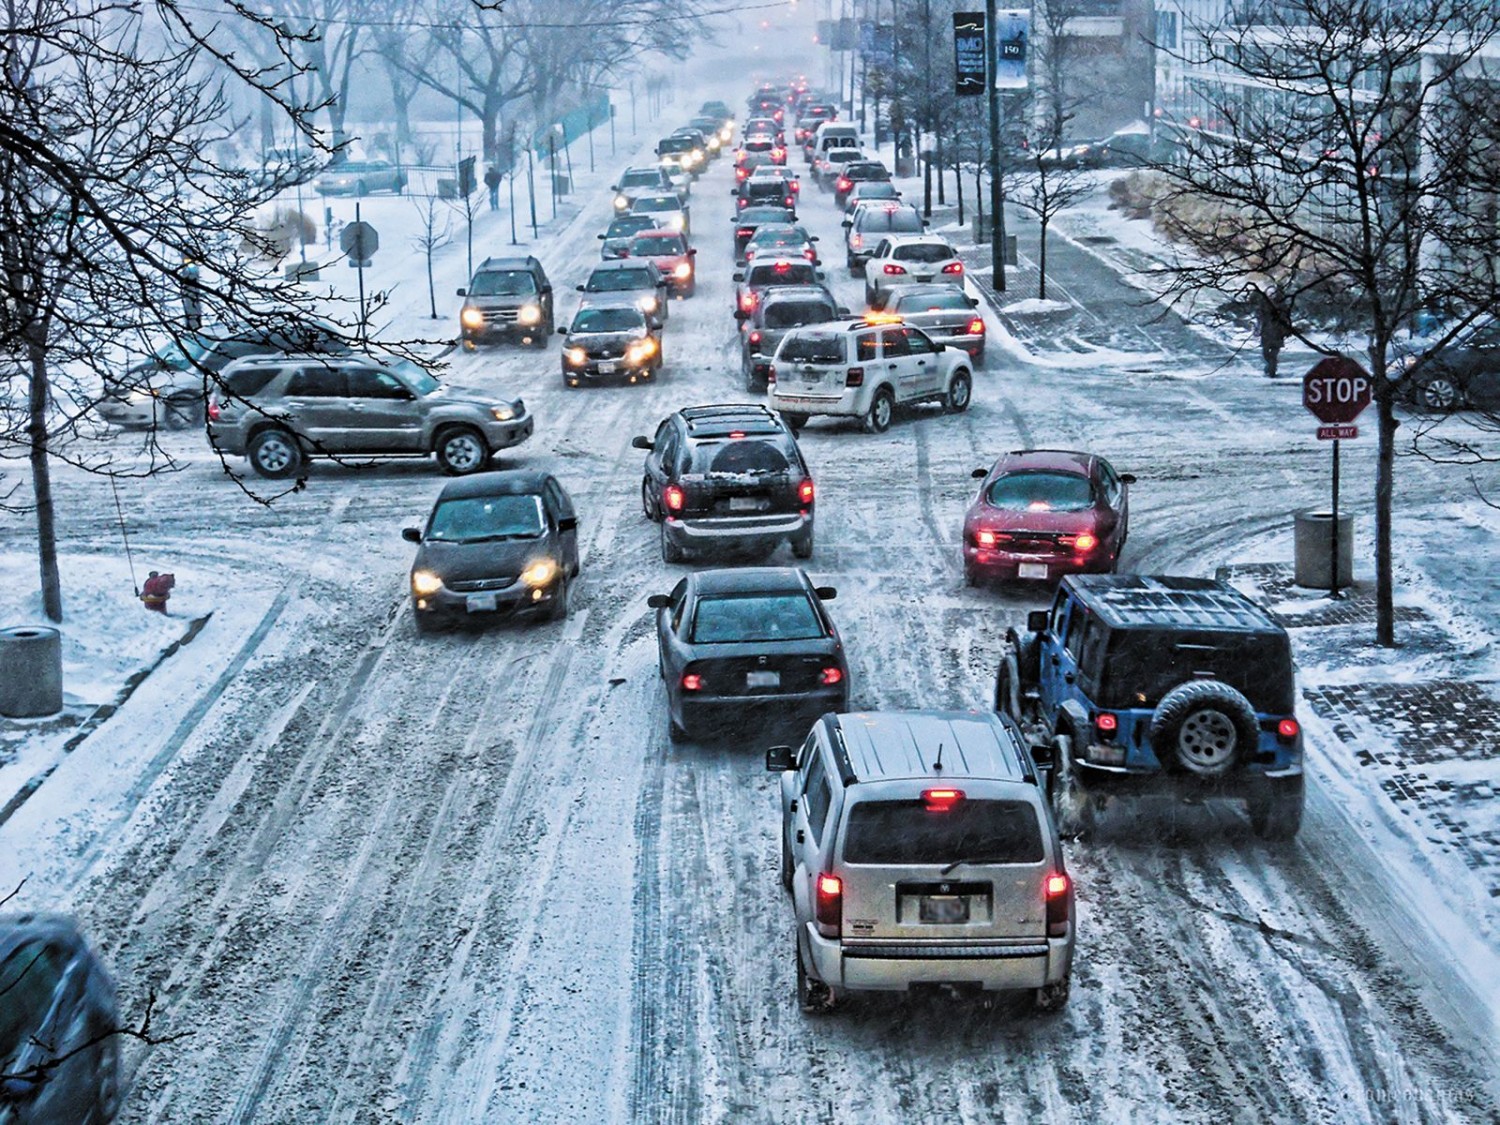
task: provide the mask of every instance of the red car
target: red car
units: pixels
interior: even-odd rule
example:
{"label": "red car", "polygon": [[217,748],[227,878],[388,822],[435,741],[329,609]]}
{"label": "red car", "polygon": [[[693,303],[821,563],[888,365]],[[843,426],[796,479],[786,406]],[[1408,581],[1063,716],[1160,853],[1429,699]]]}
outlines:
{"label": "red car", "polygon": [[1135,477],[1118,473],[1104,458],[1088,453],[1058,450],[1026,450],[1004,454],[990,470],[976,469],[973,476],[984,480],[965,518],[962,549],[966,582],[973,586],[984,580],[1052,580],[1069,573],[1113,573],[1128,533],[1128,487]]}
{"label": "red car", "polygon": [[636,235],[631,241],[625,256],[631,259],[643,258],[654,263],[675,294],[684,298],[693,296],[696,287],[695,262],[696,249],[689,247],[685,236],[678,232],[666,230],[653,230]]}

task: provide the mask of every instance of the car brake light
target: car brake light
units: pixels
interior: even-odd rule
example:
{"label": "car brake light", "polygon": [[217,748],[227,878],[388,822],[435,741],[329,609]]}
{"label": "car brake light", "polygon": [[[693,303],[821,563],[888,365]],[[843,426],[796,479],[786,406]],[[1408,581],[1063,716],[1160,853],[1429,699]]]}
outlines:
{"label": "car brake light", "polygon": [[948,264],[943,267],[941,273],[952,275],[958,275],[963,273],[964,268],[961,262],[954,261]]}
{"label": "car brake light", "polygon": [[799,483],[798,492],[799,501],[804,505],[809,505],[814,502],[815,494],[815,487],[812,478],[808,478]]}
{"label": "car brake light", "polygon": [[863,385],[865,371],[862,367],[852,367],[847,370],[845,383],[846,387],[859,387]]}
{"label": "car brake light", "polygon": [[742,197],[737,200],[737,206],[742,209],[748,206],[748,200]]}
{"label": "car brake light", "polygon": [[1070,881],[1065,873],[1053,873],[1046,878],[1045,891],[1049,900],[1066,894]]}
{"label": "car brake light", "polygon": [[956,803],[964,798],[964,791],[946,788],[924,790],[921,795],[925,806],[929,811],[942,812],[949,811]]}
{"label": "car brake light", "polygon": [[1296,738],[1300,732],[1300,726],[1295,718],[1286,718],[1279,721],[1277,728],[1277,734],[1280,739],[1290,742]]}
{"label": "car brake light", "polygon": [[997,541],[997,536],[993,531],[987,530],[980,530],[975,532],[975,538],[976,544],[982,547],[994,547]]}
{"label": "car brake light", "polygon": [[792,263],[784,261],[779,261],[774,264],[773,269],[776,274],[783,274],[789,272]]}
{"label": "car brake light", "polygon": [[742,439],[746,436],[744,431],[732,431],[727,435],[731,439]]}
{"label": "car brake light", "polygon": [[842,882],[836,875],[820,874],[816,883],[815,915],[818,926],[823,930],[832,929],[835,936],[841,924],[842,908]]}
{"label": "car brake light", "polygon": [[207,408],[208,418],[212,421],[216,421],[220,419],[221,415],[221,409],[217,401],[211,401]]}
{"label": "car brake light", "polygon": [[794,206],[794,199],[792,195],[788,194],[784,199],[784,206],[790,208]]}
{"label": "car brake light", "polygon": [[1070,878],[1064,873],[1052,873],[1045,878],[1043,888],[1046,907],[1047,936],[1066,936],[1068,927]]}
{"label": "car brake light", "polygon": [[1095,718],[1094,722],[1098,732],[1103,736],[1112,736],[1118,731],[1118,719],[1115,714],[1107,712],[1101,712]]}
{"label": "car brake light", "polygon": [[670,511],[677,512],[682,510],[685,500],[684,492],[680,486],[672,484],[666,486],[663,493],[664,504]]}
{"label": "car brake light", "polygon": [[768,366],[766,369],[766,378],[768,386],[775,383],[776,379],[776,374],[774,366]]}
{"label": "car brake light", "polygon": [[851,186],[851,181],[846,178],[840,178],[837,182],[837,191],[842,192],[848,192]]}
{"label": "car brake light", "polygon": [[820,684],[828,686],[835,685],[843,681],[843,672],[839,667],[833,666],[822,668],[820,675]]}
{"label": "car brake light", "polygon": [[907,272],[904,267],[891,263],[887,263],[883,268],[883,272],[888,275],[905,275]]}
{"label": "car brake light", "polygon": [[736,233],[738,237],[747,238],[753,235],[755,231],[755,228],[752,227],[748,228],[739,228]]}
{"label": "car brake light", "polygon": [[748,339],[748,343],[753,347],[759,345],[762,339],[762,335],[759,330],[750,332]]}
{"label": "car brake light", "polygon": [[966,334],[971,335],[982,335],[985,331],[985,327],[983,319],[979,317],[972,318],[967,327]]}
{"label": "car brake light", "polygon": [[1091,551],[1097,546],[1098,542],[1097,538],[1093,535],[1089,533],[1081,533],[1074,539],[1073,546],[1076,552],[1085,553]]}
{"label": "car brake light", "polygon": [[697,691],[702,689],[702,675],[695,673],[686,673],[682,676],[681,685],[684,691]]}
{"label": "car brake light", "polygon": [[785,157],[785,148],[777,148],[772,150],[772,156],[773,160],[779,160]]}

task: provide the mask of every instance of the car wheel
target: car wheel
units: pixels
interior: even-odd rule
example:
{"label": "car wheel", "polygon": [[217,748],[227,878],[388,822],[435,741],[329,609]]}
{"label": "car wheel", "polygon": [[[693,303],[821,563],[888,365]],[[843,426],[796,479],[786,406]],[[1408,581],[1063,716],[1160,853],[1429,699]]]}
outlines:
{"label": "car wheel", "polygon": [[793,539],[791,545],[794,557],[804,560],[812,558],[814,551],[814,531],[810,528],[806,533]]}
{"label": "car wheel", "polygon": [[890,426],[894,411],[894,396],[888,387],[882,387],[877,391],[863,420],[863,427],[867,433],[884,433]]}
{"label": "car wheel", "polygon": [[1304,779],[1301,774],[1291,778],[1269,779],[1247,799],[1247,810],[1253,831],[1260,838],[1275,841],[1285,841],[1293,839],[1299,831],[1304,807]]}
{"label": "car wheel", "polygon": [[1070,992],[1070,974],[1059,981],[1044,985],[1036,990],[1033,1002],[1034,1010],[1040,1013],[1054,1013],[1060,1011],[1067,1003]]}
{"label": "car wheel", "polygon": [[468,427],[454,427],[441,432],[437,440],[435,451],[438,464],[444,473],[455,476],[472,474],[485,468],[490,458],[490,452],[482,435],[475,429]]}
{"label": "car wheel", "polygon": [[994,706],[996,712],[1008,715],[1019,724],[1023,722],[1020,680],[1017,655],[1013,645],[1007,643],[1002,650],[996,676]]}
{"label": "car wheel", "polygon": [[109,1125],[118,1115],[121,1103],[121,1092],[119,1074],[119,1044],[117,1036],[109,1035],[99,1043],[99,1051],[95,1064],[95,1120],[101,1125]]}
{"label": "car wheel", "polygon": [[643,512],[648,521],[656,522],[660,517],[660,513],[656,503],[650,480],[646,478],[642,482],[641,496]]}
{"label": "car wheel", "polygon": [[1418,394],[1421,405],[1435,411],[1445,412],[1457,409],[1463,403],[1463,393],[1456,380],[1445,374],[1435,374],[1421,385]]}
{"label": "car wheel", "polygon": [[564,620],[569,616],[569,601],[571,585],[567,580],[562,580],[557,593],[552,600],[546,615],[546,620],[554,622]]}
{"label": "car wheel", "polygon": [[781,847],[780,881],[784,891],[790,894],[793,888],[794,868],[794,861],[783,830]]}
{"label": "car wheel", "polygon": [[663,519],[660,524],[660,529],[661,552],[664,562],[671,564],[682,563],[685,559],[685,553],[682,547],[673,541],[669,535],[666,521]]}
{"label": "car wheel", "polygon": [[960,368],[954,375],[948,387],[944,402],[945,409],[951,413],[960,413],[966,410],[970,402],[972,387],[972,380],[970,374],[967,370]]}
{"label": "car wheel", "polygon": [[414,610],[414,620],[417,632],[421,635],[430,635],[439,631],[440,621],[437,615],[430,611]]}
{"label": "car wheel", "polygon": [[247,452],[252,467],[258,475],[273,479],[281,479],[295,475],[303,463],[303,454],[293,435],[284,429],[274,428],[260,431],[250,441]]}
{"label": "car wheel", "polygon": [[794,436],[799,435],[807,423],[810,418],[806,415],[802,414],[782,412],[782,418]]}
{"label": "car wheel", "polygon": [[812,979],[806,974],[799,945],[794,940],[796,972],[796,995],[798,1006],[805,1015],[823,1015],[833,1012],[837,1005],[837,999],[832,988],[823,982]]}
{"label": "car wheel", "polygon": [[667,715],[668,721],[668,732],[669,742],[674,745],[681,745],[691,741],[689,732],[672,717],[669,706]]}
{"label": "car wheel", "polygon": [[1069,839],[1079,839],[1091,834],[1095,826],[1095,806],[1092,798],[1079,783],[1072,756],[1073,740],[1071,735],[1060,733],[1053,736],[1053,766],[1050,779],[1050,797],[1055,822],[1060,835]]}
{"label": "car wheel", "polygon": [[1227,684],[1212,680],[1196,680],[1182,684],[1168,692],[1157,706],[1149,728],[1150,744],[1164,768],[1206,779],[1218,778],[1231,771],[1259,742],[1258,726],[1254,710],[1243,694]]}

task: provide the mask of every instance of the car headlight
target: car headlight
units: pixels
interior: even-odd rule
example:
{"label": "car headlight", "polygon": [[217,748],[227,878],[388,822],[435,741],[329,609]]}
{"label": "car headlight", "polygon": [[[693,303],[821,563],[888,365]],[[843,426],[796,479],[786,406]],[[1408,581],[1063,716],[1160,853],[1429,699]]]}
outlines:
{"label": "car headlight", "polygon": [[722,141],[727,143],[732,136],[732,127],[726,126],[720,131],[720,137]]}
{"label": "car headlight", "polygon": [[657,311],[658,303],[656,296],[644,296],[638,300],[637,307],[642,311],[649,314]]}
{"label": "car headlight", "polygon": [[570,365],[577,366],[582,366],[586,364],[588,357],[585,348],[575,346],[567,349],[565,353],[565,358]]}
{"label": "car headlight", "polygon": [[629,198],[624,195],[617,195],[614,200],[614,205],[617,210],[623,211],[628,209],[631,202]]}
{"label": "car headlight", "polygon": [[674,267],[673,274],[675,278],[684,280],[692,276],[692,267],[690,263],[684,262]]}
{"label": "car headlight", "polygon": [[656,350],[656,346],[654,340],[647,338],[637,341],[629,347],[627,359],[632,364],[639,364],[649,360]]}
{"label": "car headlight", "polygon": [[670,229],[677,232],[681,232],[685,230],[686,222],[686,217],[681,213],[676,213],[671,220]]}
{"label": "car headlight", "polygon": [[423,570],[416,570],[411,573],[411,585],[414,595],[421,597],[430,596],[440,591],[444,585],[441,578],[431,571]]}
{"label": "car headlight", "polygon": [[516,416],[516,412],[513,406],[509,404],[493,405],[491,411],[493,417],[498,421],[505,422],[513,420]]}
{"label": "car headlight", "polygon": [[543,587],[551,583],[558,575],[559,569],[555,561],[551,559],[539,559],[529,564],[520,575],[522,582],[531,587]]}
{"label": "car headlight", "polygon": [[712,152],[718,151],[721,146],[721,139],[716,135],[708,139],[708,149]]}
{"label": "car headlight", "polygon": [[521,307],[518,314],[518,323],[525,325],[534,325],[540,322],[542,315],[541,308],[535,304],[528,304]]}
{"label": "car headlight", "polygon": [[485,315],[480,309],[471,307],[462,309],[460,316],[461,323],[464,327],[473,329],[482,328],[485,322]]}

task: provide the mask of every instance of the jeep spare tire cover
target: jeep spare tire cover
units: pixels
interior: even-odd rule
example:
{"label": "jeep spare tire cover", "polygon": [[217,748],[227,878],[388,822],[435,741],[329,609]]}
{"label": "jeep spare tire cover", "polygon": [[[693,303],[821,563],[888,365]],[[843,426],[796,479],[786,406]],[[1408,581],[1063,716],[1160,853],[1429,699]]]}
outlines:
{"label": "jeep spare tire cover", "polygon": [[1179,685],[1162,699],[1153,716],[1149,732],[1151,746],[1164,769],[1207,778],[1219,777],[1230,771],[1250,753],[1258,742],[1258,726],[1253,708],[1243,694],[1227,684],[1213,680],[1198,680]]}

